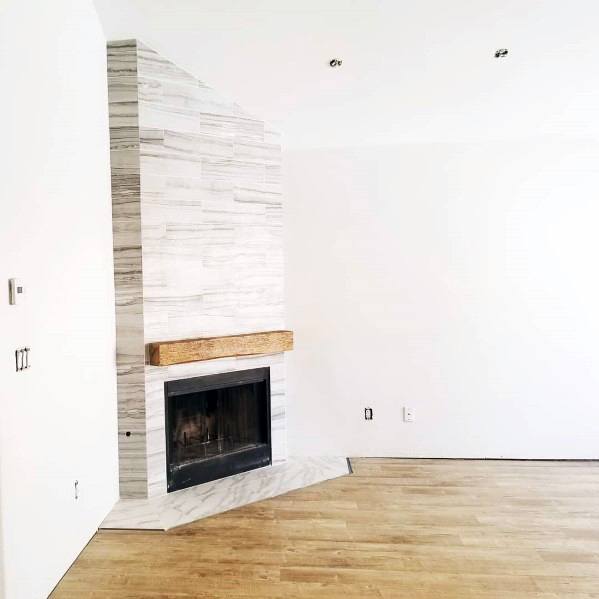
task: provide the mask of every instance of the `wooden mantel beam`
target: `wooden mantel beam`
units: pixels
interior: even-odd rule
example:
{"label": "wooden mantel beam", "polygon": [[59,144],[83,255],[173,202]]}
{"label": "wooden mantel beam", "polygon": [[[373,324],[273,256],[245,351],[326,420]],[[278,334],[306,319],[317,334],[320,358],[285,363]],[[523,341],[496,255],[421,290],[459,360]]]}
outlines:
{"label": "wooden mantel beam", "polygon": [[280,330],[237,335],[158,342],[148,344],[150,365],[163,366],[228,357],[276,353],[293,350],[293,332],[289,330]]}

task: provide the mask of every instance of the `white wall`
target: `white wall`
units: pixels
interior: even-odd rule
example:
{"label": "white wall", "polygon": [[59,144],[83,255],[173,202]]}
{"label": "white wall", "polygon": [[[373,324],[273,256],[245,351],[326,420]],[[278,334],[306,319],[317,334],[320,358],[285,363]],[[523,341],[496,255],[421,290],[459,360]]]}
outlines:
{"label": "white wall", "polygon": [[[599,366],[597,357],[599,282],[594,273],[599,247],[596,225],[599,220],[599,144],[590,141],[541,140],[524,143],[430,144],[353,149],[290,152],[287,157],[288,322],[296,332],[296,348],[288,359],[290,397],[289,420],[291,453],[446,457],[599,458]],[[415,423],[402,423],[402,406],[415,407]],[[363,407],[374,408],[374,422],[364,421]]]}
{"label": "white wall", "polygon": [[[388,0],[253,0],[95,0],[109,38],[139,37],[173,60],[281,129],[286,166],[288,322],[296,331],[296,349],[289,357],[290,453],[434,456],[599,457],[599,384],[596,354],[598,284],[593,274],[598,247],[592,231],[598,215],[599,51],[596,36],[599,8],[595,0],[527,0],[423,0],[419,2]],[[416,408],[416,422],[403,425],[400,410],[405,404]],[[327,61],[335,55],[345,60],[342,69],[330,69]],[[376,409],[373,423],[362,420],[365,405]],[[494,51],[505,46],[511,51],[507,59],[495,60]]]}
{"label": "white wall", "polygon": [[[38,599],[47,595],[80,551],[117,498],[115,348],[105,40],[91,0],[9,0],[0,8],[0,50],[1,112],[4,116],[0,188],[0,281],[4,290],[0,303],[1,410],[0,423],[0,504],[4,577],[2,586],[7,599]],[[23,305],[8,306],[6,287],[8,277],[20,277],[27,291]],[[32,370],[14,373],[14,348],[30,345]],[[80,480],[80,500],[74,500],[74,479]]]}
{"label": "white wall", "polygon": [[[595,0],[266,0],[95,0],[109,40],[139,37],[157,51],[282,131],[285,148],[347,147],[393,143],[481,141],[567,133],[579,136],[599,135],[597,74],[599,6]],[[509,47],[509,60],[494,59],[496,48]],[[345,61],[341,69],[330,69],[328,62],[336,55]]]}

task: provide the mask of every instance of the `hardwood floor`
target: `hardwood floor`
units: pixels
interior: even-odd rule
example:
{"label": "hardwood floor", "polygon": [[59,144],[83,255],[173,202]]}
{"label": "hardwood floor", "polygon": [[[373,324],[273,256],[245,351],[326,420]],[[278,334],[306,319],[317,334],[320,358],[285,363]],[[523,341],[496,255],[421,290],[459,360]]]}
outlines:
{"label": "hardwood floor", "polygon": [[52,594],[52,599],[117,598],[238,598],[285,599],[289,598],[524,599],[599,599],[599,462],[546,462],[353,459],[354,474],[174,529],[165,533],[99,531]]}

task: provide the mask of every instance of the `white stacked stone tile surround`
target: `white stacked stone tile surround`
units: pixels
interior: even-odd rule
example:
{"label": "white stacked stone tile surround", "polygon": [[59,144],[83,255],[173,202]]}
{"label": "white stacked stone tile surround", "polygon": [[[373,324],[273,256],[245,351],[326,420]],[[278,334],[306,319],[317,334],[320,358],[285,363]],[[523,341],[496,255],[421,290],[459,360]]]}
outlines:
{"label": "white stacked stone tile surround", "polygon": [[166,494],[164,383],[170,380],[266,366],[271,368],[272,451],[274,464],[286,459],[285,354],[212,360],[168,367],[156,367],[148,365],[145,347],[150,342],[284,329],[283,210],[281,187],[281,151],[277,134],[246,112],[135,39],[108,44],[108,66],[116,292],[120,478],[121,498],[157,497]]}
{"label": "white stacked stone tile surround", "polygon": [[[287,460],[285,354],[228,358],[162,367],[148,365],[146,345],[153,342],[284,329],[283,210],[281,187],[281,151],[277,133],[135,39],[108,44],[108,67],[117,335],[119,454],[121,499],[103,524],[103,528],[134,528],[165,529],[348,473],[345,458],[308,458]],[[271,368],[271,420],[273,465],[187,489],[167,494],[164,382],[173,380],[260,367]]]}

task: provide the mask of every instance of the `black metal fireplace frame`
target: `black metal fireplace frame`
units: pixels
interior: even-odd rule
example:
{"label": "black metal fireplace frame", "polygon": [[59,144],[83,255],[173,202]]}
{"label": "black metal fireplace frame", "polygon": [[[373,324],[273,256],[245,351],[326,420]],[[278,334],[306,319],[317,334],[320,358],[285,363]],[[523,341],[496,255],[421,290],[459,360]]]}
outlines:
{"label": "black metal fireplace frame", "polygon": [[[170,381],[164,382],[165,417],[167,492],[171,492],[272,464],[271,405],[270,368],[266,367]],[[266,447],[253,448],[236,455],[234,460],[226,455],[210,461],[209,463],[191,464],[175,469],[171,462],[174,440],[171,433],[172,416],[168,401],[176,396],[228,387],[239,386],[252,383],[265,383],[266,389],[266,430],[267,442]]]}

